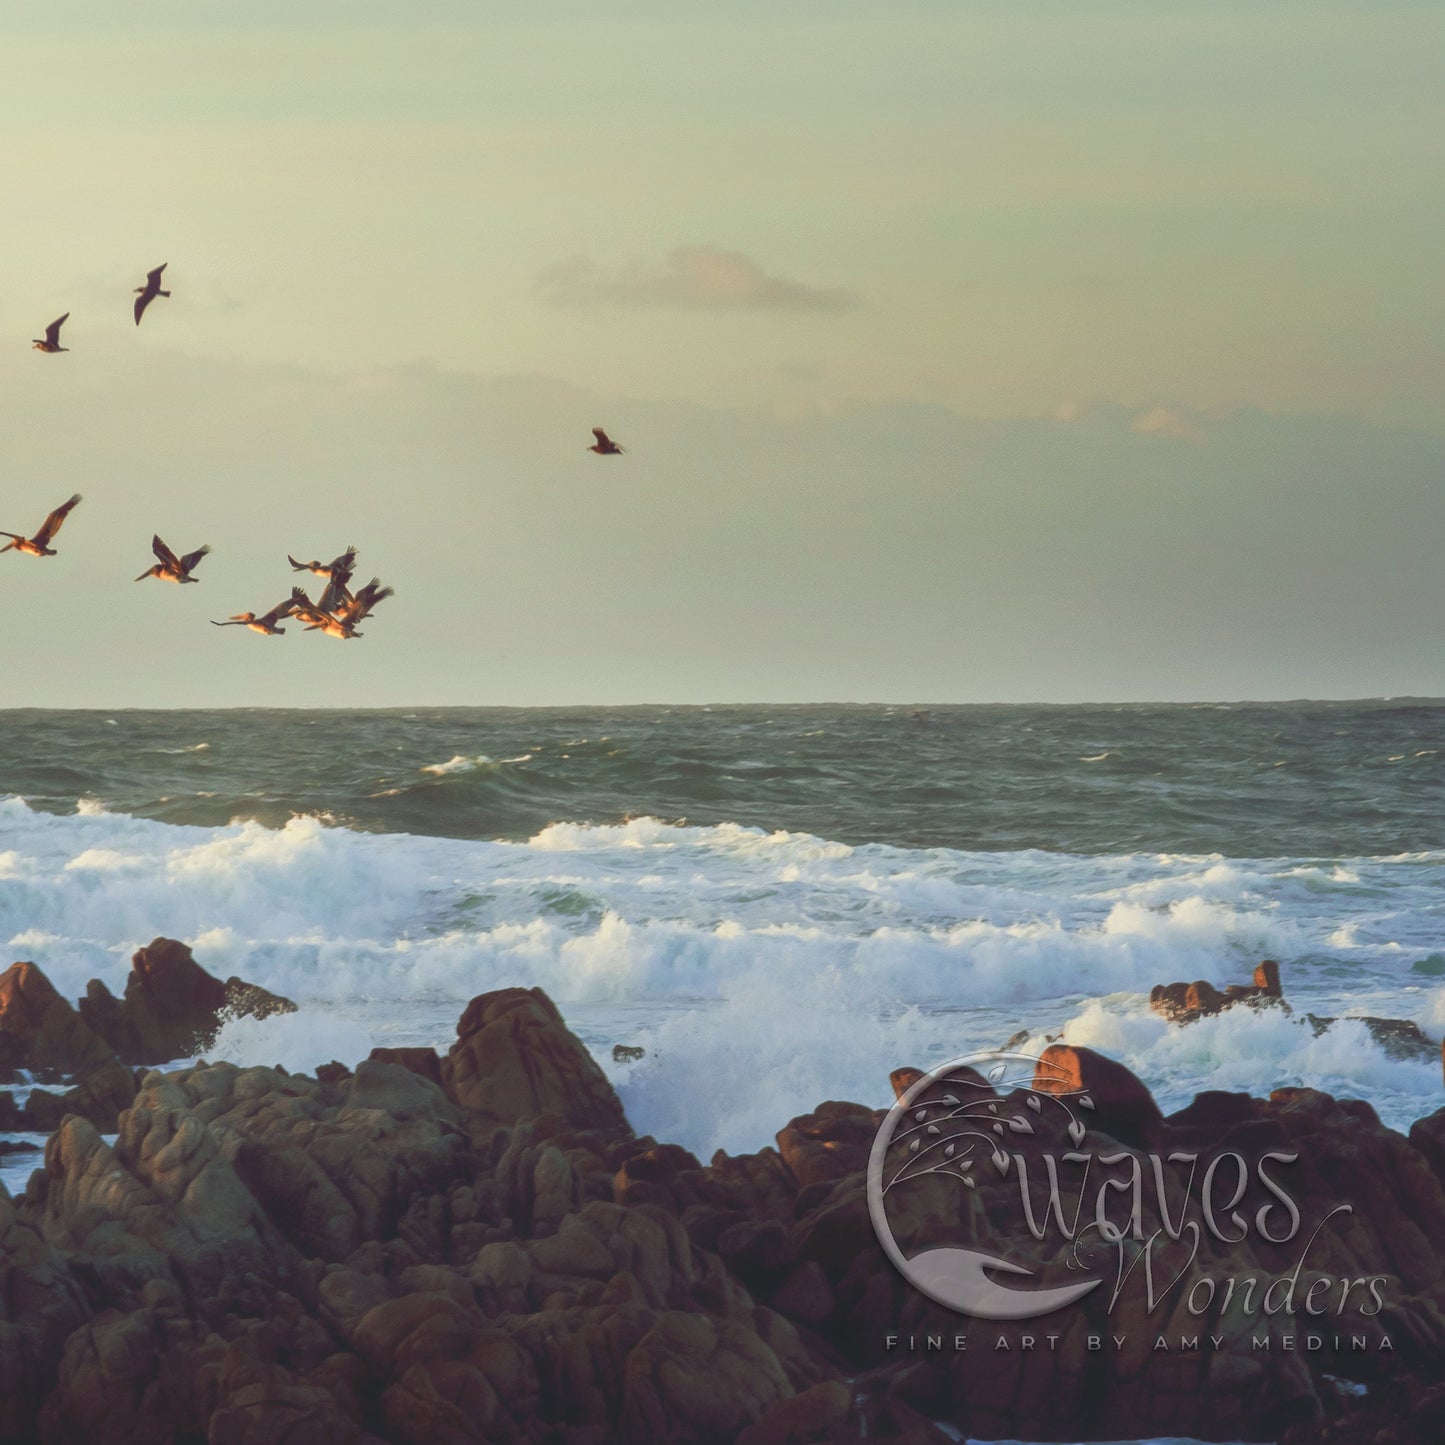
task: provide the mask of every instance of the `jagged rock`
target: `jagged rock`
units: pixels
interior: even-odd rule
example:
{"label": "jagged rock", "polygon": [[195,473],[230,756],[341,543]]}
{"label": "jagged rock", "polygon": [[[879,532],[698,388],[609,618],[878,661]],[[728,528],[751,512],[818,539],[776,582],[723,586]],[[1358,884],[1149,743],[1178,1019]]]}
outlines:
{"label": "jagged rock", "polygon": [[630,1133],[622,1107],[604,1074],[583,1045],[570,1033],[552,1001],[539,989],[506,989],[473,998],[458,1024],[458,1038],[449,1053],[444,1072],[447,1092],[474,1119],[510,1123],[529,1116],[554,1115],[577,1127]]}
{"label": "jagged rock", "polygon": [[21,1220],[8,1193],[0,1186],[0,1356],[0,1443],[16,1445],[35,1440],[35,1420],[69,1337],[82,1326],[90,1312],[82,1287],[59,1254],[30,1223]]}
{"label": "jagged rock", "polygon": [[122,1001],[116,999],[99,980],[90,980],[79,1013],[125,1063],[159,1064],[188,1057],[209,1047],[223,1022],[234,1017],[262,1017],[297,1011],[293,1002],[234,976],[223,983],[197,964],[189,947],[174,939],[158,938],[134,954]]}
{"label": "jagged rock", "polygon": [[1336,1023],[1348,1020],[1356,1020],[1364,1024],[1371,1036],[1390,1057],[1402,1059],[1413,1058],[1434,1058],[1436,1047],[1413,1020],[1357,1015],[1350,1015],[1335,1017],[1306,1014],[1306,1019],[1317,1036]]}
{"label": "jagged rock", "polygon": [[41,969],[31,962],[16,962],[0,975],[0,1080],[13,1082],[15,1069],[26,1069],[45,1082],[94,1070],[115,1061],[113,1050],[55,989]]}
{"label": "jagged rock", "polygon": [[1240,1003],[1261,1007],[1283,1002],[1278,962],[1266,959],[1255,968],[1252,985],[1232,985],[1222,991],[1206,981],[1155,985],[1150,994],[1150,1007],[1173,1022],[1186,1023],[1221,1012]]}
{"label": "jagged rock", "polygon": [[[995,1354],[987,1326],[966,1352],[888,1353],[884,1334],[976,1331],[911,1288],[883,1255],[873,1231],[864,1171],[881,1112],[835,1101],[789,1122],[775,1148],[701,1164],[684,1150],[633,1136],[544,994],[515,989],[473,1000],[439,1089],[424,1058],[392,1054],[316,1078],[221,1063],[147,1074],[112,1149],[85,1118],[66,1118],[18,1206],[0,1191],[0,1441],[372,1445],[433,1440],[621,1445],[653,1440],[784,1445],[862,1438],[935,1445],[944,1438],[1151,1438],[1161,1435],[1296,1440],[1343,1407],[1308,1355],[1250,1348],[1251,1327],[1277,1339],[1290,1321],[1210,1314],[1224,1349],[1129,1355],[1085,1346],[1088,1331],[1202,1334],[1206,1322],[1183,1309],[1183,1287],[1151,1314],[1134,1288],[1107,1312],[1105,1290],[1038,1325],[1051,1347]],[[1280,1167],[1304,1226],[1294,1246],[1205,1235],[1195,1270],[1218,1279],[1286,1275],[1310,1230],[1310,1271],[1386,1282],[1387,1308],[1331,1327],[1393,1337],[1395,1353],[1330,1358],[1376,1383],[1439,1376],[1445,1339],[1445,1110],[1418,1124],[1409,1140],[1382,1128],[1369,1105],[1296,1088],[1263,1099],[1208,1092],[1166,1120],[1133,1074],[1092,1051],[1055,1046],[1038,1068],[1072,1112],[1019,1091],[1001,1097],[979,1079],[1000,1121],[1027,1112],[1032,1127],[1009,1134],[1009,1169],[977,1168],[974,1189],[932,1173],[908,1185],[889,1215],[905,1257],[938,1245],[969,1245],[1056,1282],[1065,1276],[1063,1242],[1020,1227],[1019,1175],[1075,1147],[1070,1121],[1111,1138],[1081,1146],[1148,1171],[1148,1153],[1229,1154],[1252,1168],[1267,1151],[1296,1161]],[[1404,1431],[1435,1421],[1433,1398],[1416,1392],[1399,1412],[1369,1418]],[[1237,1203],[1243,1218],[1280,1202],[1255,1182]]]}

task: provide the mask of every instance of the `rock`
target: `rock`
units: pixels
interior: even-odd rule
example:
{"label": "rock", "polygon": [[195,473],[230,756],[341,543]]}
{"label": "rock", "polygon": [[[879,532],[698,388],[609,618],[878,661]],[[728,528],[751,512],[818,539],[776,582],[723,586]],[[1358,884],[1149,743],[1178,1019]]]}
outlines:
{"label": "rock", "polygon": [[852,1392],[843,1381],[829,1380],[778,1401],[737,1437],[737,1445],[808,1445],[812,1442],[858,1438],[861,1434],[852,1418]]}
{"label": "rock", "polygon": [[200,966],[185,943],[159,937],[135,953],[122,1000],[116,1000],[99,980],[89,982],[79,1013],[125,1062],[157,1064],[188,1057],[209,1048],[223,1022],[234,1017],[263,1017],[296,1011],[296,1004],[233,976],[223,983]]}
{"label": "rock", "polygon": [[776,1136],[780,1155],[800,1187],[817,1182],[835,1180],[864,1169],[884,1115],[859,1105],[834,1101],[822,1104],[811,1114],[794,1119]]}
{"label": "rock", "polygon": [[0,1080],[14,1081],[16,1068],[28,1070],[43,1081],[51,1081],[96,1069],[115,1061],[113,1050],[56,990],[43,972],[32,962],[16,962],[0,975]]}
{"label": "rock", "polygon": [[368,1058],[372,1061],[396,1064],[428,1080],[439,1088],[443,1087],[441,1060],[434,1049],[418,1047],[378,1047],[373,1048]]}
{"label": "rock", "polygon": [[1124,1066],[1088,1048],[1054,1044],[1045,1049],[1038,1061],[1032,1086],[1036,1092],[1054,1095],[1080,1095],[1089,1099],[1093,1108],[1081,1107],[1077,1118],[1089,1129],[1096,1125],[1122,1142],[1141,1143],[1162,1123],[1163,1116],[1146,1086]]}
{"label": "rock", "polygon": [[1273,960],[1265,960],[1255,967],[1252,985],[1231,985],[1222,992],[1209,982],[1156,984],[1150,992],[1150,1007],[1171,1021],[1184,1024],[1217,1014],[1241,1002],[1256,1008],[1283,1002],[1278,963]]}
{"label": "rock", "polygon": [[614,1045],[612,1052],[613,1062],[624,1063],[635,1062],[644,1058],[646,1054],[645,1048],[638,1046],[631,1046],[618,1043]]}
{"label": "rock", "polygon": [[1420,1058],[1434,1058],[1437,1048],[1414,1021],[1361,1015],[1350,1015],[1335,1017],[1306,1014],[1306,1018],[1317,1037],[1331,1026],[1343,1021],[1356,1020],[1364,1024],[1368,1032],[1388,1056],[1399,1059]]}
{"label": "rock", "polygon": [[604,1074],[583,1045],[568,1031],[557,1008],[542,990],[513,988],[480,995],[469,1003],[458,1025],[458,1037],[449,1054],[443,1071],[448,1095],[478,1123],[512,1123],[529,1116],[552,1115],[576,1127],[631,1134],[622,1107]]}

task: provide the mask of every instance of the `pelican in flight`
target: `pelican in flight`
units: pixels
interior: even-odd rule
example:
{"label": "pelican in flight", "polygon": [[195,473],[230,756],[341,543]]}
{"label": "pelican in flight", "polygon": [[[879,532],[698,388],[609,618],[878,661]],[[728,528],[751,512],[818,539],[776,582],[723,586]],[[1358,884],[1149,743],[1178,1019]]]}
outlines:
{"label": "pelican in flight", "polygon": [[171,291],[161,289],[161,276],[168,263],[163,264],[148,272],[145,287],[134,288],[137,298],[134,304],[135,324],[138,326],[147,307],[157,296],[169,298]]}
{"label": "pelican in flight", "polygon": [[600,455],[611,455],[622,454],[625,449],[611,440],[603,428],[599,427],[593,427],[592,432],[596,439],[595,444],[585,449]]}
{"label": "pelican in flight", "polygon": [[326,579],[341,589],[345,588],[354,572],[358,550],[353,544],[330,563],[314,560],[303,562],[288,554],[288,561],[294,571],[306,571]]}
{"label": "pelican in flight", "polygon": [[194,583],[200,580],[190,575],[201,559],[212,551],[209,545],[178,557],[163,541],[158,535],[154,535],[151,548],[158,559],[158,563],[134,580],[139,581],[152,577],[178,583]]}
{"label": "pelican in flight", "polygon": [[49,325],[46,329],[44,339],[33,339],[33,348],[46,353],[68,352],[69,348],[59,345],[59,333],[63,323],[67,320],[70,313],[67,312]]}
{"label": "pelican in flight", "polygon": [[36,556],[54,556],[56,551],[48,546],[70,512],[81,500],[81,495],[77,493],[52,511],[32,538],[1,530],[0,534],[12,539],[0,552],[13,550]]}
{"label": "pelican in flight", "polygon": [[299,587],[294,587],[291,596],[294,615],[307,624],[305,630],[320,630],[325,635],[346,640],[363,635],[354,631],[354,624],[320,608],[317,604],[313,603],[305,591]]}
{"label": "pelican in flight", "polygon": [[277,625],[281,619],[291,615],[297,606],[294,598],[287,598],[264,614],[259,615],[249,611],[233,615],[226,621],[212,621],[212,625],[222,626],[242,625],[261,635],[268,636],[284,635],[285,628]]}
{"label": "pelican in flight", "polygon": [[382,587],[379,578],[375,577],[353,595],[349,594],[330,609],[339,621],[354,626],[368,616],[379,602],[395,595],[395,589],[389,586]]}

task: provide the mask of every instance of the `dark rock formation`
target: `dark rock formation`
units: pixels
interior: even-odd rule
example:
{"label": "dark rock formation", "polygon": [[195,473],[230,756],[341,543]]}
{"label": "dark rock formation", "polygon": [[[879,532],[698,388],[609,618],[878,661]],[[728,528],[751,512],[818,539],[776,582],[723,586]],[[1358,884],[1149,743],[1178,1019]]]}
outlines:
{"label": "dark rock formation", "polygon": [[1156,984],[1150,994],[1150,1007],[1173,1022],[1188,1023],[1244,1002],[1253,1008],[1283,1003],[1278,962],[1265,960],[1255,968],[1252,985],[1231,985],[1222,990],[1202,980],[1191,983]]}
{"label": "dark rock formation", "polygon": [[[1305,1228],[1293,1246],[1205,1234],[1188,1274],[1149,1309],[1138,1276],[1111,1309],[1108,1285],[1051,1317],[1010,1327],[951,1314],[912,1289],[883,1254],[871,1225],[865,1173],[883,1111],[835,1101],[788,1122],[772,1148],[703,1165],[684,1149],[633,1135],[606,1080],[541,991],[509,989],[472,1000],[445,1061],[429,1050],[382,1050],[352,1071],[330,1064],[316,1078],[220,1063],[146,1075],[111,1147],[84,1117],[65,1117],[20,1201],[0,1200],[0,1441],[219,1442],[223,1445],[458,1441],[625,1445],[646,1441],[784,1445],[863,1438],[943,1445],[938,1420],[975,1438],[1098,1439],[1184,1433],[1217,1439],[1325,1439],[1324,1428],[1425,1428],[1439,1415],[1431,1389],[1445,1357],[1445,1110],[1417,1124],[1409,1140],[1382,1128],[1369,1106],[1295,1088],[1261,1099],[1211,1092],[1166,1120],[1133,1074],[1092,1051],[1054,1046],[1039,1063],[1038,1094],[962,1076],[919,1093],[927,1111],[967,1084],[1000,1120],[1028,1116],[1029,1128],[1009,1132],[1009,1168],[979,1168],[972,1188],[937,1176],[901,1198],[889,1221],[904,1254],[963,1243],[1054,1278],[1066,1251],[1019,1228],[1019,1174],[1077,1147],[1148,1175],[1150,1158],[1235,1158],[1251,1171],[1272,1154],[1292,1157],[1285,1178]],[[1238,1302],[1191,1315],[1185,1291],[1196,1278],[1286,1277],[1306,1236],[1342,1201],[1352,1206],[1312,1239],[1302,1294],[1316,1277],[1382,1281],[1383,1311],[1330,1326],[1391,1338],[1393,1350],[1315,1356],[1282,1343],[1311,1324],[1302,1313],[1248,1316]],[[1284,1207],[1256,1179],[1234,1200],[1235,1174],[1217,1187],[1221,1212],[1280,1222]],[[1353,1376],[1399,1408],[1361,1411],[1330,1377]],[[951,1339],[966,1332],[968,1350],[889,1349],[887,1337]],[[1152,1351],[1153,1337],[1214,1334],[1221,1348]],[[1089,1335],[1127,1335],[1129,1350],[1093,1348]],[[1021,1348],[1021,1328],[1050,1347]],[[1087,1116],[1088,1142],[1066,1125]],[[899,1070],[900,1093],[920,1076]]]}
{"label": "dark rock formation", "polygon": [[26,1069],[41,1081],[82,1074],[115,1061],[112,1049],[56,990],[42,971],[31,962],[16,962],[0,976],[0,1082],[14,1082],[16,1069]]}
{"label": "dark rock formation", "polygon": [[223,983],[200,966],[185,943],[159,937],[135,953],[122,1000],[117,1000],[99,980],[91,980],[79,1006],[81,1015],[125,1064],[156,1064],[205,1052],[226,1020],[239,1017],[264,1018],[276,1013],[295,1012],[296,1004],[233,976]]}
{"label": "dark rock formation", "polygon": [[[1278,963],[1268,959],[1256,967],[1252,986],[1232,985],[1222,991],[1207,982],[1156,984],[1149,995],[1152,1009],[1172,1022],[1188,1024],[1207,1016],[1213,1016],[1241,1003],[1255,1008],[1274,1006],[1292,1012],[1282,993]],[[1358,1019],[1387,1054],[1396,1058],[1433,1058],[1437,1048],[1412,1020],[1362,1016],[1347,1016]],[[1341,1019],[1307,1013],[1304,1017],[1317,1036]]]}

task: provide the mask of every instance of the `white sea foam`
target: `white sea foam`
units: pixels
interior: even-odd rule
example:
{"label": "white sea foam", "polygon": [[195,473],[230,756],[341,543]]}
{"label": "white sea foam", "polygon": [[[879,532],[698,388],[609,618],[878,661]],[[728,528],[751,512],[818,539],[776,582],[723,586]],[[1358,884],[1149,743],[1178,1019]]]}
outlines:
{"label": "white sea foam", "polygon": [[440,776],[471,771],[490,764],[492,760],[485,755],[468,756],[457,754],[446,762],[423,765],[419,771]]}
{"label": "white sea foam", "polygon": [[[603,828],[558,822],[524,845],[354,832],[300,816],[280,828],[174,826],[84,807],[69,817],[35,812],[14,798],[0,803],[0,937],[75,998],[92,976],[121,989],[132,950],[159,934],[185,938],[214,974],[237,974],[298,1000],[299,1015],[230,1024],[211,1054],[305,1069],[334,1058],[353,1065],[377,1042],[449,1044],[460,1007],[479,991],[518,984],[545,987],[602,1060],[639,1128],[701,1150],[757,1148],[791,1117],[832,1096],[885,1105],[888,1070],[906,1062],[925,1066],[1030,1029],[1096,1045],[1137,1069],[1172,1107],[1201,1087],[1268,1088],[1300,1082],[1370,1098],[1396,1126],[1437,1105],[1439,1065],[1391,1061],[1355,1023],[1320,1035],[1282,1014],[1234,1013],[1184,1029],[1169,1028],[1146,1007],[1151,984],[1173,980],[1244,981],[1260,956],[1280,959],[1289,996],[1304,1009],[1334,1015],[1352,1011],[1413,1018],[1434,1038],[1445,1028],[1445,987],[1411,967],[1439,948],[1437,908],[1445,854],[1345,860],[1235,860],[1213,856],[1130,854],[1098,857],[863,846],[738,826],[680,827],[645,818]],[[614,1041],[644,1046],[641,1063],[613,1065]]]}

